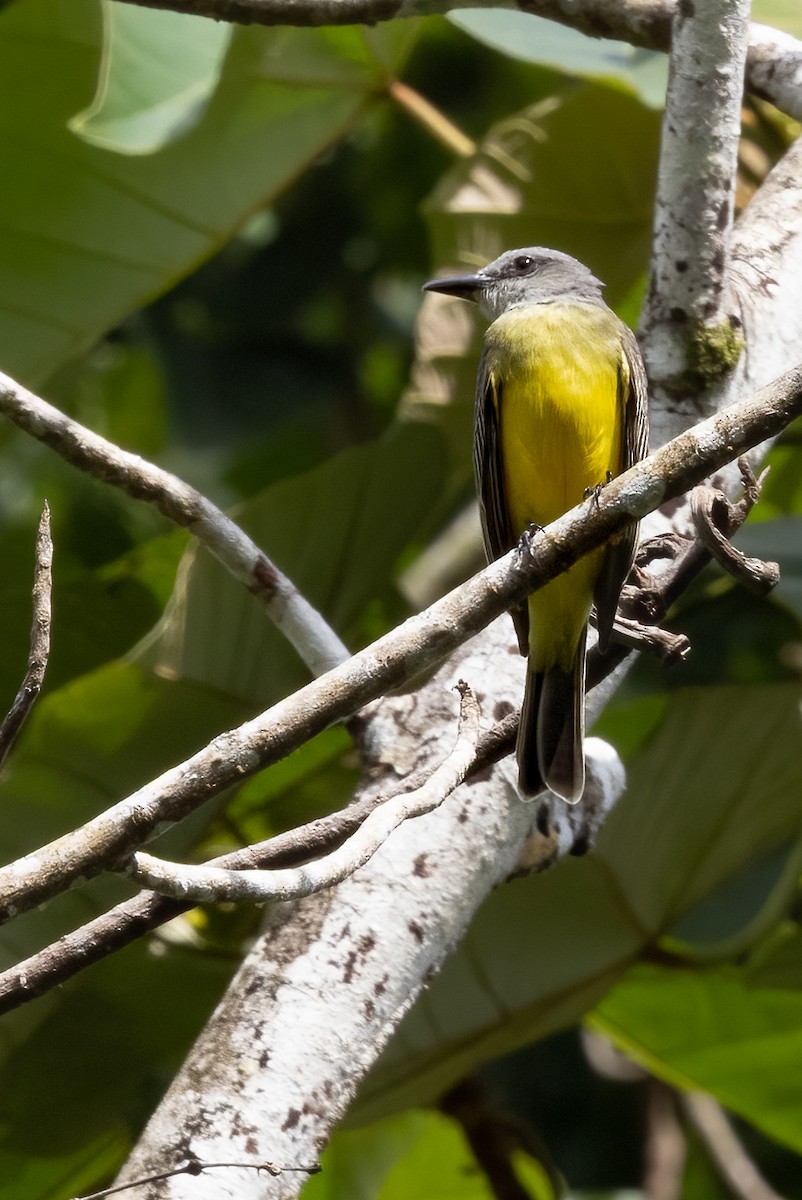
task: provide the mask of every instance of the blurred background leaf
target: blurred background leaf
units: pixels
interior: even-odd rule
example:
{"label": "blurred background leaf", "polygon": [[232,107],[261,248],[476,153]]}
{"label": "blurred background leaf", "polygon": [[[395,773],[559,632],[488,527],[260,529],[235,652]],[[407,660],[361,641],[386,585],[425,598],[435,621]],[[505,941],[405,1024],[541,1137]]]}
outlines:
{"label": "blurred background leaf", "polygon": [[120,153],[153,153],[196,124],[219,80],[221,68],[234,29],[227,24],[165,11],[159,13],[102,0],[103,40],[96,95],[89,107],[71,119],[69,127],[91,144]]}

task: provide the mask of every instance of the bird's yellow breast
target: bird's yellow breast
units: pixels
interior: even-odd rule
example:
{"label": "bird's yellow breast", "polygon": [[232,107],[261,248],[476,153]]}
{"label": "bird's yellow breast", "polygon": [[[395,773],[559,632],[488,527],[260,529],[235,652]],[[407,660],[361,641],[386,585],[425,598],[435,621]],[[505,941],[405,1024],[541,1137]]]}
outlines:
{"label": "bird's yellow breast", "polygon": [[[496,382],[500,406],[498,415],[505,502],[512,530],[518,535],[531,524],[544,526],[581,502],[586,492],[622,470],[622,410],[620,372],[624,371],[619,320],[608,308],[582,303],[554,303],[519,307],[504,314],[491,325],[486,334],[486,369]],[[534,670],[547,670],[556,665],[569,670],[591,609],[593,590],[603,557],[601,549],[587,556],[530,598],[530,659]]]}
{"label": "bird's yellow breast", "polygon": [[620,339],[617,319],[611,311],[594,305],[552,303],[519,307],[499,317],[487,330],[487,368],[501,384],[501,410],[499,416],[506,499],[512,525],[518,533],[532,523],[545,525],[581,501],[587,489],[604,482],[609,472],[615,475],[621,471],[622,421],[619,396]]}

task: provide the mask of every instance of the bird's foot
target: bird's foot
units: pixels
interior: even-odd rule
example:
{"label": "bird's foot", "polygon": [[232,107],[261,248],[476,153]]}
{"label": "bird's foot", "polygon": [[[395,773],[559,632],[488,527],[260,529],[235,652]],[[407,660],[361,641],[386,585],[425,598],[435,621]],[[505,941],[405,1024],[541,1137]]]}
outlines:
{"label": "bird's foot", "polygon": [[537,536],[543,533],[544,527],[534,523],[530,523],[523,531],[518,539],[517,550],[520,557],[530,557],[534,549],[534,542]]}
{"label": "bird's foot", "polygon": [[599,498],[604,487],[612,481],[613,477],[612,471],[607,470],[605,481],[598,483],[591,487],[584,489],[584,500],[593,499],[597,507],[598,506]]}

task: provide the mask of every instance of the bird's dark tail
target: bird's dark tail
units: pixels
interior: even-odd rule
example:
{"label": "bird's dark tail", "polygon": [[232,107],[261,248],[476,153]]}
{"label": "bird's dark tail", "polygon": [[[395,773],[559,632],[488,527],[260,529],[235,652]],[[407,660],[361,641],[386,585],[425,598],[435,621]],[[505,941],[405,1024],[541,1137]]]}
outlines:
{"label": "bird's dark tail", "polygon": [[585,635],[583,631],[572,668],[566,672],[557,667],[543,673],[528,669],[516,749],[519,772],[519,788],[524,796],[532,797],[546,787],[569,803],[577,803],[582,796],[585,780],[584,749]]}

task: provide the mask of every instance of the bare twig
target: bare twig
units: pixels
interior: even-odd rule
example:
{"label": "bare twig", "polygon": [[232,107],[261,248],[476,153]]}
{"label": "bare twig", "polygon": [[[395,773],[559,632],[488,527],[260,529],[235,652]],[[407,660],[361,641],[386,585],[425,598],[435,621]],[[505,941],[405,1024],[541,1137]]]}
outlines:
{"label": "bare twig", "polygon": [[261,903],[271,899],[284,901],[304,897],[337,885],[367,862],[401,823],[431,811],[444,801],[465,778],[474,761],[479,733],[479,708],[471,689],[461,681],[459,731],[453,750],[422,785],[413,791],[400,794],[374,810],[349,840],[322,860],[283,870],[236,870],[172,863],[140,852],[124,869],[137,881],[158,892],[181,900],[206,901],[245,901]]}
{"label": "bare twig", "polygon": [[652,1078],[648,1082],[646,1161],[643,1186],[648,1200],[681,1200],[684,1169],[687,1153],[685,1134],[678,1118],[674,1091],[661,1082]]}
{"label": "bare twig", "polygon": [[49,505],[45,501],[38,528],[35,547],[34,583],[32,591],[32,606],[33,610],[29,654],[25,675],[11,707],[0,727],[0,766],[2,766],[39,694],[43,683],[50,651],[52,571],[53,548],[51,534]]}
{"label": "bare twig", "polygon": [[[0,1015],[47,992],[79,972],[191,908],[193,903],[145,892],[121,904],[55,941],[0,975]],[[212,859],[207,865],[233,870],[288,867],[334,850],[356,832],[372,811],[392,797],[379,794],[364,797],[344,809],[261,842]],[[515,742],[518,720],[518,712],[512,712],[479,737],[469,776],[476,776],[510,752]],[[415,788],[421,780],[414,775],[405,781],[405,790]]]}
{"label": "bare twig", "polygon": [[676,663],[685,659],[690,651],[690,642],[686,635],[673,633],[656,625],[644,625],[617,615],[613,629],[613,639],[628,649],[644,651],[654,654],[666,665]]}
{"label": "bare twig", "polygon": [[780,578],[780,568],[776,562],[769,562],[746,556],[731,543],[728,535],[721,531],[722,519],[726,527],[731,526],[730,505],[723,493],[714,488],[696,488],[691,496],[691,511],[695,529],[701,543],[721,566],[751,592],[764,596],[776,586]]}
{"label": "bare twig", "polygon": [[305,1166],[278,1166],[271,1162],[265,1161],[253,1163],[241,1161],[235,1162],[203,1162],[192,1158],[171,1169],[141,1177],[135,1180],[111,1186],[81,1197],[76,1197],[75,1200],[104,1200],[104,1198],[147,1185],[163,1182],[181,1175],[200,1176],[203,1172],[215,1169],[247,1169],[266,1173],[274,1177],[286,1172],[299,1172],[310,1175],[320,1172],[320,1164]]}
{"label": "bare twig", "polygon": [[165,517],[191,532],[228,571],[260,599],[277,628],[286,636],[310,670],[317,676],[348,658],[348,650],[327,623],[243,530],[199,492],[175,476],[114,445],[73,420],[5,375],[0,374],[0,412],[28,433],[52,448],[74,466],[136,499],[151,502]]}
{"label": "bare twig", "polygon": [[400,80],[391,80],[388,86],[388,94],[443,146],[457,157],[469,157],[475,153],[477,148],[476,144],[449,120],[419,92]]}
{"label": "bare twig", "polygon": [[702,1093],[691,1092],[681,1096],[683,1106],[690,1120],[704,1142],[719,1173],[728,1186],[740,1200],[782,1200],[781,1196],[766,1182],[749,1156],[722,1107],[712,1096]]}
{"label": "bare twig", "polygon": [[497,616],[623,527],[692,487],[734,457],[783,429],[802,409],[802,370],[801,366],[683,434],[609,484],[598,501],[582,503],[549,526],[526,554],[516,548],[424,612],[253,720],[214,739],[207,747],[83,826],[0,871],[0,918],[9,919],[71,886],[73,882],[124,861],[160,827],[181,818],[211,796],[276,761],[337,720],[344,719],[372,699],[410,680],[443,659]]}

